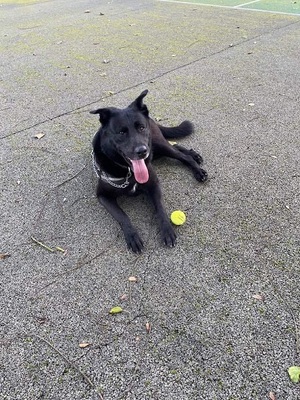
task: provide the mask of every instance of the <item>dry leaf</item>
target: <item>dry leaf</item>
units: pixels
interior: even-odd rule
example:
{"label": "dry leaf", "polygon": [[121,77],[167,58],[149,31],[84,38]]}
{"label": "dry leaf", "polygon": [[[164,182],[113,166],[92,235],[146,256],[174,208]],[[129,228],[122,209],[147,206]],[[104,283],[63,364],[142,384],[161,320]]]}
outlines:
{"label": "dry leaf", "polygon": [[0,253],[0,260],[4,260],[6,258],[10,257],[10,254],[6,253]]}
{"label": "dry leaf", "polygon": [[47,319],[46,317],[38,317],[36,318],[38,323],[42,325],[42,324],[46,323]]}
{"label": "dry leaf", "polygon": [[84,342],[82,343],[80,343],[79,346],[81,348],[85,348],[91,345],[89,344],[91,343]]}
{"label": "dry leaf", "polygon": [[124,294],[120,296],[120,300],[122,301],[126,301],[128,297],[126,294]]}
{"label": "dry leaf", "polygon": [[257,300],[264,301],[265,297],[264,296],[259,294],[256,294],[252,296],[253,298]]}
{"label": "dry leaf", "polygon": [[34,134],[34,138],[39,139],[43,138],[45,135],[44,133],[39,133],[35,135]]}
{"label": "dry leaf", "polygon": [[150,333],[151,329],[151,326],[149,322],[146,322],[145,326],[146,328],[147,333]]}
{"label": "dry leaf", "polygon": [[130,282],[137,282],[137,278],[135,276],[131,276],[128,278]]}
{"label": "dry leaf", "polygon": [[272,400],[276,400],[276,397],[274,392],[270,392],[269,394],[269,398]]}

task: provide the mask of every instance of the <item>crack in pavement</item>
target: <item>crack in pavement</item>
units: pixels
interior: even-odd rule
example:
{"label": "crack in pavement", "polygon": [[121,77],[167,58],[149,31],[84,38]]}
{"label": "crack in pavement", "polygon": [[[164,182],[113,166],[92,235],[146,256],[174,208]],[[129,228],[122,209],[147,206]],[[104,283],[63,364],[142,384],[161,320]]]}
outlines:
{"label": "crack in pavement", "polygon": [[42,125],[48,122],[53,121],[62,117],[68,115],[75,113],[80,113],[89,112],[86,110],[82,110],[82,109],[100,102],[106,99],[117,95],[140,86],[144,84],[158,79],[176,71],[183,69],[192,65],[220,54],[226,51],[245,44],[250,42],[261,37],[270,35],[277,31],[288,28],[292,26],[300,23],[299,18],[297,20],[287,24],[273,29],[267,32],[262,33],[234,44],[230,44],[224,48],[214,52],[207,55],[202,56],[197,59],[184,64],[179,65],[150,78],[146,79],[135,84],[124,88],[117,91],[112,94],[108,94],[81,106],[76,107],[73,109],[56,115],[43,120],[32,125],[21,129],[16,131],[11,132],[6,135],[0,137],[0,139],[4,139]]}

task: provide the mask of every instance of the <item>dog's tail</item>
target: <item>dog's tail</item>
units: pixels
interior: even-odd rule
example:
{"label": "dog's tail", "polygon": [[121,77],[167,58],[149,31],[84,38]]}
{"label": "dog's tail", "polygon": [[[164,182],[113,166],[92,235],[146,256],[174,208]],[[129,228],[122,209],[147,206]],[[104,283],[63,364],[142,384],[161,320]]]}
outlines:
{"label": "dog's tail", "polygon": [[179,138],[187,136],[193,133],[194,129],[194,128],[193,124],[189,121],[187,120],[182,122],[179,126],[173,127],[166,127],[159,125],[159,127],[163,135],[166,139]]}

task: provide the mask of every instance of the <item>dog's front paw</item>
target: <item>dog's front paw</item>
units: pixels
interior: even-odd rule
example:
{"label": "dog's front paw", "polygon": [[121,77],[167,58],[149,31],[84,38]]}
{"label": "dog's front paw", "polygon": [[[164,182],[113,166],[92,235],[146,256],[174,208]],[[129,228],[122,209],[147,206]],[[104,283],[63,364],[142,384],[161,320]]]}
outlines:
{"label": "dog's front paw", "polygon": [[205,182],[208,178],[208,176],[207,172],[203,169],[199,168],[198,170],[194,172],[194,175],[197,181],[201,182]]}
{"label": "dog's front paw", "polygon": [[144,247],[143,241],[142,240],[139,235],[136,231],[132,231],[125,234],[125,238],[128,248],[134,252],[135,253],[141,253]]}
{"label": "dog's front paw", "polygon": [[176,243],[176,234],[172,226],[168,223],[163,226],[161,232],[162,238],[166,246],[167,245],[169,247],[174,247]]}

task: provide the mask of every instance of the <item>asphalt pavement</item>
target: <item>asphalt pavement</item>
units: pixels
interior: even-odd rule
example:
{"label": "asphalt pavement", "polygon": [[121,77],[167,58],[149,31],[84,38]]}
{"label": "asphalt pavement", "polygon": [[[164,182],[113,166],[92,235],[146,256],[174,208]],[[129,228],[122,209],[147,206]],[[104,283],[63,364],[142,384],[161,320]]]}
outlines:
{"label": "asphalt pavement", "polygon": [[[0,274],[0,400],[93,400],[97,399],[114,400],[295,400],[300,399],[300,385],[289,380],[289,366],[300,366],[300,306],[299,261],[300,189],[299,150],[300,146],[299,69],[300,16],[146,0],[13,1],[1,0],[0,5],[1,221]],[[179,239],[176,248],[167,248],[161,243],[152,208],[143,196],[120,201],[145,241],[145,251],[139,257],[127,250],[120,227],[98,203],[95,195],[96,177],[91,164],[91,140],[98,127],[97,118],[88,111],[107,106],[125,107],[145,89],[150,89],[145,101],[153,117],[168,127],[189,118],[195,125],[195,134],[179,142],[202,153],[209,176],[208,183],[199,184],[184,166],[168,159],[155,162],[167,213],[180,208],[187,214],[186,224],[175,228]],[[108,312],[116,305],[124,311],[114,315]]]}

